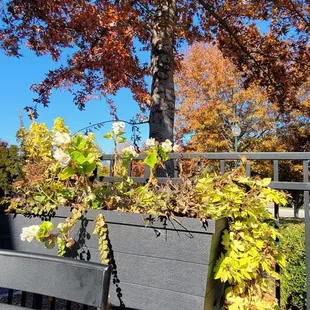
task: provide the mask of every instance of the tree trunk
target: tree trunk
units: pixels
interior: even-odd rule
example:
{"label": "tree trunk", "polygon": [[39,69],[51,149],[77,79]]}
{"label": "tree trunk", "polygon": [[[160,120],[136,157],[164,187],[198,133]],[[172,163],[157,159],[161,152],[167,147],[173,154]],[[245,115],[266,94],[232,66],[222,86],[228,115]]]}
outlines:
{"label": "tree trunk", "polygon": [[[174,71],[174,55],[173,51],[174,47],[174,39],[176,15],[176,0],[156,0],[155,4],[157,8],[154,20],[154,25],[152,31],[151,68],[152,76],[152,81],[151,94],[152,98],[150,115],[149,120],[150,128],[150,132],[149,136],[156,139],[157,141],[162,142],[168,139],[173,142],[174,112],[175,114],[175,95],[173,75]],[[166,166],[167,172],[171,177],[173,174],[173,163],[168,163]],[[163,172],[159,172],[159,176],[164,176]]]}

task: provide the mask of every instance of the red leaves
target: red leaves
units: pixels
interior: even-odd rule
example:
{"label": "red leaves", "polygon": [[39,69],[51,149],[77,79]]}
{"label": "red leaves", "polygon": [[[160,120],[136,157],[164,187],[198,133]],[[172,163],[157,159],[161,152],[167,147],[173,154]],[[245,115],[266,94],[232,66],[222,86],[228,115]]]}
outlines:
{"label": "red leaves", "polygon": [[[10,55],[18,55],[19,47],[25,39],[27,46],[39,55],[50,53],[55,61],[59,60],[63,52],[73,47],[73,52],[68,60],[66,65],[49,72],[44,80],[39,84],[31,87],[39,96],[34,101],[45,106],[49,105],[49,96],[53,88],[67,87],[74,95],[74,102],[80,109],[84,108],[87,101],[95,96],[114,94],[122,87],[129,87],[137,100],[145,100],[146,93],[146,86],[144,79],[146,72],[141,66],[135,53],[134,38],[136,31],[141,32],[138,12],[128,3],[124,1],[122,6],[117,6],[110,1],[90,2],[79,0],[74,1],[70,0],[61,1],[55,0],[47,1],[13,0],[8,3],[7,10],[7,22],[0,31],[0,42],[3,49]],[[74,88],[76,84],[81,87],[77,92]],[[142,105],[146,103],[139,101]]]}
{"label": "red leaves", "polygon": [[[67,87],[75,94],[75,102],[80,108],[84,108],[85,103],[90,97],[113,94],[123,87],[129,88],[140,105],[145,108],[149,103],[145,78],[150,72],[140,63],[138,49],[150,50],[151,33],[154,28],[156,6],[164,2],[147,0],[133,1],[128,0],[116,1],[103,0],[99,1],[71,0],[11,0],[6,2],[6,6],[1,9],[2,23],[0,27],[0,46],[9,56],[19,56],[19,46],[25,43],[40,56],[49,53],[56,62],[70,49],[71,53],[66,65],[49,73],[42,83],[33,87],[38,93],[37,103],[49,104],[49,95],[52,88]],[[256,82],[267,90],[270,100],[278,105],[283,111],[295,108],[299,105],[295,91],[303,84],[310,73],[310,50],[309,46],[310,12],[307,1],[287,0],[274,1],[266,0],[259,1],[255,0],[242,1],[238,0],[214,1],[200,0],[196,1],[178,0],[176,3],[178,12],[175,31],[176,42],[170,42],[178,47],[185,41],[191,43],[197,40],[212,41],[217,40],[224,55],[232,59],[239,69],[243,71],[246,86]],[[79,92],[72,88],[76,85],[80,87]]]}

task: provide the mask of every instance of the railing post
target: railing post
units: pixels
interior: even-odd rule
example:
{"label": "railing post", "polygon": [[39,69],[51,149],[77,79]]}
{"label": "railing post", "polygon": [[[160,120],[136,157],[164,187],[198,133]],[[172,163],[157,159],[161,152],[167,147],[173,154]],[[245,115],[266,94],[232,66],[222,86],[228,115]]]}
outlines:
{"label": "railing post", "polygon": [[248,163],[246,163],[246,175],[247,177],[251,177],[251,165]]}
{"label": "railing post", "polygon": [[[275,182],[279,181],[279,164],[278,160],[273,160],[273,179]],[[274,211],[275,225],[276,229],[279,229],[280,222],[279,217],[279,206],[278,204],[274,204]],[[278,300],[278,304],[280,308],[281,289],[281,285],[280,280],[276,280],[276,297]],[[277,263],[276,265],[275,270],[278,273],[280,273],[280,267]],[[278,236],[275,241],[278,247],[280,242]]]}
{"label": "railing post", "polygon": [[225,160],[220,160],[220,173],[223,174],[225,173]]}
{"label": "railing post", "polygon": [[[304,191],[304,203],[305,223],[305,228],[306,248],[306,270],[307,290],[307,309],[310,309],[310,230],[309,209],[309,191]],[[309,177],[308,160],[304,160],[303,163],[303,181],[305,182],[309,182]]]}

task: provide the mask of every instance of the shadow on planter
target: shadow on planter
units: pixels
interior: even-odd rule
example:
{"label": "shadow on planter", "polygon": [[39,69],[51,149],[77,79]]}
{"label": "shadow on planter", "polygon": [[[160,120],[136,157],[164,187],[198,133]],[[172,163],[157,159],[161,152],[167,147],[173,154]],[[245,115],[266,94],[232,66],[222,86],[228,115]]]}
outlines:
{"label": "shadow on planter", "polygon": [[[124,308],[134,310],[207,310],[220,309],[225,285],[213,278],[213,268],[221,250],[221,238],[223,229],[228,225],[226,220],[208,220],[208,225],[204,228],[198,219],[186,218],[178,218],[179,224],[175,222],[153,222],[152,227],[145,227],[145,221],[140,214],[125,213],[110,211],[103,211],[109,229],[110,247],[113,251],[112,264],[113,269],[110,290],[110,301],[117,309]],[[27,218],[21,215],[0,214],[0,240],[8,240],[15,250],[57,255],[57,249],[45,249],[42,243],[35,242],[21,242],[20,235],[22,227],[33,225],[42,223],[40,218]],[[94,227],[94,220],[100,211],[96,210],[89,210],[73,233],[74,238],[79,245],[66,253],[69,257],[100,262],[100,254],[98,248],[98,237],[92,234]],[[55,226],[71,214],[70,209],[65,207],[59,209],[53,219]]]}
{"label": "shadow on planter", "polygon": [[11,227],[10,222],[10,218],[2,215],[4,215],[4,208],[2,207],[0,207],[1,220],[0,223],[0,243],[1,249],[16,250],[16,249],[14,246],[12,235]]}

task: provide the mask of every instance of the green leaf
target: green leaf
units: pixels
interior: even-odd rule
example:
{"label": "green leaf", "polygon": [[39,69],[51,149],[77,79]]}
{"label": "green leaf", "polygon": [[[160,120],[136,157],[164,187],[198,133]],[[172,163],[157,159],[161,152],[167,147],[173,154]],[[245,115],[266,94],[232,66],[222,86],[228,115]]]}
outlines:
{"label": "green leaf", "polygon": [[40,239],[48,237],[50,235],[50,231],[54,228],[54,224],[52,222],[46,221],[40,225],[40,228],[36,236],[37,238],[37,239],[41,240]]}
{"label": "green leaf", "polygon": [[34,200],[42,203],[46,200],[46,197],[44,196],[34,196]]}
{"label": "green leaf", "polygon": [[125,137],[119,136],[117,138],[117,143],[124,143],[127,139]]}
{"label": "green leaf", "polygon": [[105,134],[104,135],[103,137],[107,139],[112,139],[113,137],[113,132],[111,131]]}
{"label": "green leaf", "polygon": [[84,163],[83,168],[83,172],[86,174],[92,172],[96,167],[96,162],[92,162],[94,163],[87,164],[85,165]]}
{"label": "green leaf", "polygon": [[158,151],[158,152],[161,157],[163,161],[167,161],[169,158],[168,153],[161,147],[163,146],[159,146]]}
{"label": "green leaf", "polygon": [[62,191],[61,189],[61,194],[64,198],[68,199],[72,199],[73,197],[73,192],[72,192],[68,189],[63,189]]}
{"label": "green leaf", "polygon": [[94,209],[98,209],[100,206],[100,201],[98,199],[94,199],[96,200],[92,201],[92,208]]}
{"label": "green leaf", "polygon": [[71,158],[76,162],[81,165],[87,161],[87,160],[81,152],[77,151],[74,151],[70,153]]}
{"label": "green leaf", "polygon": [[148,156],[144,159],[144,163],[148,165],[150,168],[154,168],[157,162],[157,153],[156,151],[154,152],[148,153]]}
{"label": "green leaf", "polygon": [[61,180],[65,180],[69,178],[75,174],[74,170],[72,170],[74,169],[70,167],[66,167],[59,175],[59,176]]}
{"label": "green leaf", "polygon": [[90,153],[89,153],[86,158],[85,158],[88,163],[91,164],[96,160],[96,158],[94,154]]}
{"label": "green leaf", "polygon": [[54,236],[47,238],[44,243],[44,246],[49,249],[51,249],[55,247],[56,239],[56,237]]}
{"label": "green leaf", "polygon": [[76,148],[81,150],[85,148],[87,141],[87,140],[79,135],[75,137],[74,141],[74,145]]}

